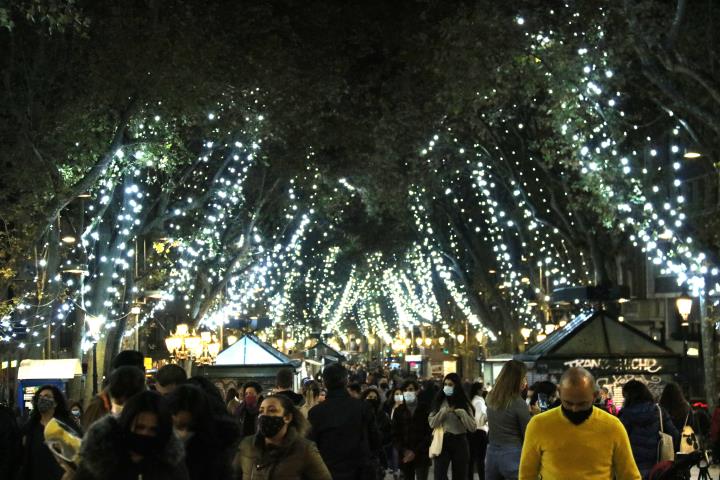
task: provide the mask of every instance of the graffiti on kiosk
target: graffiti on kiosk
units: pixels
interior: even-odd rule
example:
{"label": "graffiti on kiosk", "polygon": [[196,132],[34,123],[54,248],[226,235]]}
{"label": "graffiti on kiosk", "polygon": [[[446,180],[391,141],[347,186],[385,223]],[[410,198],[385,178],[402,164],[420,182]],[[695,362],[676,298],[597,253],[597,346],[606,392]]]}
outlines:
{"label": "graffiti on kiosk", "polygon": [[624,401],[622,393],[622,389],[625,384],[631,380],[636,380],[645,384],[655,398],[659,398],[665,385],[665,383],[661,377],[657,375],[627,374],[621,374],[617,375],[611,375],[597,379],[597,385],[600,387],[606,387],[617,408],[622,408]]}
{"label": "graffiti on kiosk", "polygon": [[659,363],[657,359],[651,358],[610,359],[603,358],[601,359],[577,359],[564,362],[565,367],[581,367],[592,370],[619,371],[631,371],[644,372],[652,374],[661,371],[662,367]]}

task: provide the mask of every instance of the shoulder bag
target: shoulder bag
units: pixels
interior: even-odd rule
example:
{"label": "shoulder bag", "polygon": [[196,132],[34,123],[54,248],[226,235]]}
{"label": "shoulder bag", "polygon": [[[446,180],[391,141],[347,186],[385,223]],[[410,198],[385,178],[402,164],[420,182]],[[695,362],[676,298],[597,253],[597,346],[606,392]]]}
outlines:
{"label": "shoulder bag", "polygon": [[657,462],[668,461],[674,461],[675,456],[672,436],[664,432],[663,419],[662,411],[659,405],[656,406],[658,410],[660,425],[659,438],[657,454]]}
{"label": "shoulder bag", "polygon": [[696,435],[692,426],[688,422],[692,410],[689,410],[682,430],[681,435],[680,449],[679,453],[683,454],[687,454],[692,453],[699,450],[699,446]]}
{"label": "shoulder bag", "polygon": [[433,436],[431,444],[429,448],[429,457],[432,458],[439,456],[442,451],[443,445],[444,427],[440,426],[433,429]]}

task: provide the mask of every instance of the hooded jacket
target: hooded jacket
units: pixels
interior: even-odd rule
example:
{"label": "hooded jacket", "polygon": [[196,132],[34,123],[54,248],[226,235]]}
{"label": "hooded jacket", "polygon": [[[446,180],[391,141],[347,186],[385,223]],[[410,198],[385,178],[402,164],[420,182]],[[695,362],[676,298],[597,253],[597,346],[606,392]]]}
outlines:
{"label": "hooded jacket", "polygon": [[234,463],[239,478],[243,480],[299,480],[303,479],[322,480],[333,480],[314,443],[298,435],[295,429],[289,429],[281,446],[277,447],[265,445],[265,438],[261,435],[254,435],[243,439]]}
{"label": "hooded jacket", "polygon": [[83,439],[80,450],[80,463],[72,480],[136,480],[141,474],[143,480],[188,480],[188,475],[184,460],[184,449],[182,443],[175,435],[171,435],[170,439],[162,451],[153,457],[148,457],[139,463],[131,462],[128,449],[123,440],[123,432],[117,420],[112,416],[105,416],[94,423]]}
{"label": "hooded jacket", "polygon": [[[654,403],[646,402],[625,407],[619,413],[618,417],[625,427],[629,437],[634,459],[641,473],[645,477],[657,462],[660,425],[658,406]],[[673,437],[673,442],[677,447],[679,440],[679,433],[675,427],[668,413],[662,408],[663,422],[663,431]]]}

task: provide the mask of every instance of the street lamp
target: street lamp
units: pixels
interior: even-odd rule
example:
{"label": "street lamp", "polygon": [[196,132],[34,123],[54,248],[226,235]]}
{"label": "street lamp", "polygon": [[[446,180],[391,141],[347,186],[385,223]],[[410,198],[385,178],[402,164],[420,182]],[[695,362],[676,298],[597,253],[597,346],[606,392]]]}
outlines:
{"label": "street lamp", "polygon": [[689,326],[689,317],[692,311],[693,299],[684,291],[681,296],[676,299],[676,307],[679,313],[682,318],[682,326]]}
{"label": "street lamp", "polygon": [[528,340],[532,333],[532,331],[530,328],[524,327],[519,331],[524,339],[526,345],[528,342]]}

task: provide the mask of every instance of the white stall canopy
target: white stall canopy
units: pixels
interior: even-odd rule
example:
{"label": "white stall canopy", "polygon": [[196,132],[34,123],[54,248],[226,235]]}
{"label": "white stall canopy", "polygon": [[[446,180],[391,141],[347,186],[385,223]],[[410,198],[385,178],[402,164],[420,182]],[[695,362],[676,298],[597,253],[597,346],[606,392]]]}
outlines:
{"label": "white stall canopy", "polygon": [[245,336],[223,351],[219,353],[216,358],[215,365],[251,365],[255,366],[266,365],[286,365],[291,363],[291,359],[278,350],[263,342],[254,335],[250,334]]}
{"label": "white stall canopy", "polygon": [[72,359],[36,360],[25,359],[21,361],[18,372],[17,380],[46,379],[71,379],[82,374],[82,367],[80,359]]}

